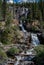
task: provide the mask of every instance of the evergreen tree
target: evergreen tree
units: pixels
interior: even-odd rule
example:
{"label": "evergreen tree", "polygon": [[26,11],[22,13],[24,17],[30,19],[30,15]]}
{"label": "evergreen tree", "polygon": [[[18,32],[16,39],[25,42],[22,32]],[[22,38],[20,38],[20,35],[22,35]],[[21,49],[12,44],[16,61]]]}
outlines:
{"label": "evergreen tree", "polygon": [[1,10],[1,0],[0,1],[0,12]]}
{"label": "evergreen tree", "polygon": [[1,14],[2,12],[1,13],[2,5],[2,0],[0,0],[0,21],[2,16]]}
{"label": "evergreen tree", "polygon": [[38,2],[39,6],[39,9],[41,10],[42,16],[43,21],[44,19],[44,1],[43,0],[39,0],[39,4]]}
{"label": "evergreen tree", "polygon": [[6,4],[6,0],[3,0],[2,7],[2,11],[3,19],[5,22],[6,14],[6,7],[7,9]]}

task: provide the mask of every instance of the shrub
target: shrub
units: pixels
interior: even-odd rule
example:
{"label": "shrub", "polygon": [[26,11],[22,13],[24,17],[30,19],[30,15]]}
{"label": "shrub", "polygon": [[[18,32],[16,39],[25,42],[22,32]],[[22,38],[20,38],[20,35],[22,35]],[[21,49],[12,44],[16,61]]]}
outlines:
{"label": "shrub", "polygon": [[34,59],[36,65],[44,65],[44,45],[41,45],[34,48],[35,52],[36,50],[36,55]]}
{"label": "shrub", "polygon": [[11,27],[12,17],[11,19],[11,14],[9,13],[7,13],[7,15],[4,28],[1,34],[1,42],[4,44],[9,44],[13,42],[11,42],[13,39],[13,31]]}
{"label": "shrub", "polygon": [[11,48],[7,51],[7,53],[8,57],[12,57],[10,58],[14,57],[14,55],[20,52],[20,49],[13,47]]}
{"label": "shrub", "polygon": [[7,56],[5,52],[0,48],[0,63],[4,62],[5,59],[7,59]]}

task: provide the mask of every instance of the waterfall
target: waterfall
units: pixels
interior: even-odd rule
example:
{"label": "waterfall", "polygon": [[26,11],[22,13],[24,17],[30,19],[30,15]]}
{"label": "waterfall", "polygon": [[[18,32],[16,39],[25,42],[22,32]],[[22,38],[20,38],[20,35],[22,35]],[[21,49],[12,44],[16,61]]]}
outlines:
{"label": "waterfall", "polygon": [[[31,33],[31,38],[32,42],[31,40],[32,44],[32,45],[36,46],[39,45],[40,42],[37,36],[37,34],[33,33]],[[21,27],[22,31],[24,34],[24,41],[29,35],[29,33],[24,29],[23,24],[21,19],[20,22],[19,26]],[[29,54],[27,55],[32,54],[34,53],[34,49],[32,48],[28,49],[30,50],[26,50],[26,53],[24,52],[20,54]],[[21,60],[25,60],[29,61],[27,60],[31,60],[36,56],[26,56],[28,57],[24,57],[23,59],[21,57]],[[17,65],[19,63],[19,59],[16,64]],[[25,22],[25,21],[24,20],[24,22]],[[26,41],[25,40],[25,42],[26,42]]]}
{"label": "waterfall", "polygon": [[21,60],[21,56],[16,56],[17,60],[15,64],[13,65],[18,65],[20,60]]}
{"label": "waterfall", "polygon": [[19,26],[21,27],[22,31],[24,34],[24,39],[26,39],[28,35],[27,31],[24,29],[23,24],[21,19],[20,21],[20,25]]}
{"label": "waterfall", "polygon": [[25,14],[25,18],[27,18],[28,12],[28,8],[26,8]]}
{"label": "waterfall", "polygon": [[22,20],[20,20],[20,27],[21,27],[23,32],[25,33],[26,31],[23,26]]}
{"label": "waterfall", "polygon": [[40,42],[37,36],[37,34],[31,33],[31,37],[32,41],[31,40],[32,44],[34,44],[35,46],[39,45]]}

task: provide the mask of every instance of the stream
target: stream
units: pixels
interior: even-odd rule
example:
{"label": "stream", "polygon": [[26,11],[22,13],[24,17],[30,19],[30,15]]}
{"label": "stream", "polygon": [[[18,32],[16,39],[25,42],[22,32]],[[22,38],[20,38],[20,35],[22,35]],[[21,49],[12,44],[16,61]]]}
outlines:
{"label": "stream", "polygon": [[[26,61],[30,61],[35,57],[33,56],[24,56],[26,57],[22,56],[24,57],[20,56],[16,56],[17,60],[15,64],[13,65],[20,65],[20,60]],[[40,43],[39,38],[38,40],[37,34],[33,33],[31,33],[31,44],[35,46],[39,45]],[[26,41],[26,37],[27,38],[29,34],[28,33],[25,29],[24,30],[23,24],[21,19],[19,26],[22,30],[22,31],[24,34],[24,38]],[[27,55],[32,54],[33,54],[33,48],[29,49],[26,51],[26,53],[24,51],[20,54],[29,54]],[[22,65],[23,65],[23,64],[22,63]]]}

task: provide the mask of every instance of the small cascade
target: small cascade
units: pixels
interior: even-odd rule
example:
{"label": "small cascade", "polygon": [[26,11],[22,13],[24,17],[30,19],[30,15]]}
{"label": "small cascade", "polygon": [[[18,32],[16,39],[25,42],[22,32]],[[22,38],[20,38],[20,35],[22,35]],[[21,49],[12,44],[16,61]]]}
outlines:
{"label": "small cascade", "polygon": [[31,40],[32,44],[34,44],[36,46],[40,44],[40,42],[37,36],[37,34],[31,33],[31,37],[32,41]]}
{"label": "small cascade", "polygon": [[17,60],[15,64],[13,65],[18,65],[20,60],[21,60],[21,56],[16,56]]}
{"label": "small cascade", "polygon": [[21,19],[20,21],[20,25],[19,26],[21,27],[22,31],[24,34],[24,39],[26,39],[28,35],[28,32],[24,29],[23,24]]}
{"label": "small cascade", "polygon": [[33,52],[33,48],[29,50],[25,53],[29,54],[32,54]]}
{"label": "small cascade", "polygon": [[28,8],[26,8],[25,14],[25,18],[27,18],[28,12]]}
{"label": "small cascade", "polygon": [[22,20],[20,20],[20,25],[19,25],[22,29],[22,30],[25,34],[26,31],[23,26]]}

